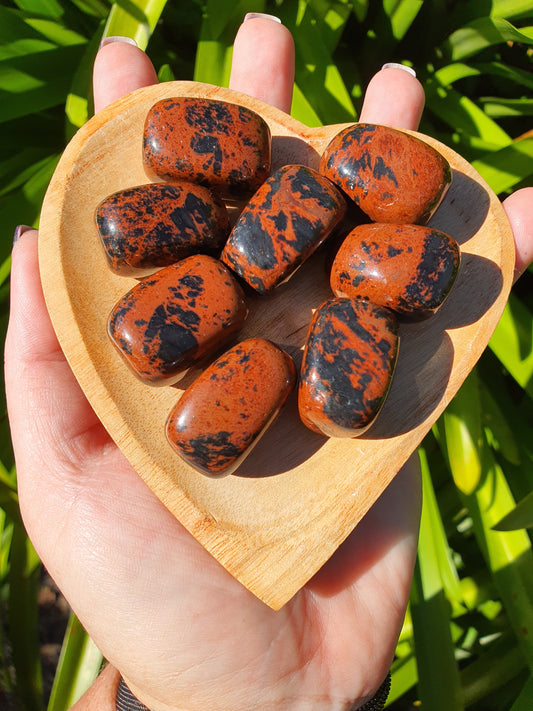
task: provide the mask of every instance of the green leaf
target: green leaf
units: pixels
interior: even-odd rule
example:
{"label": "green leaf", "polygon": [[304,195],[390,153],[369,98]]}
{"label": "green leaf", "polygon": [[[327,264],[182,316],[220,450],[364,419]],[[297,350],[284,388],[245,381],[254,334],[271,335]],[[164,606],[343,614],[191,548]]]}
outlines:
{"label": "green leaf", "polygon": [[439,582],[436,592],[442,589],[453,606],[454,615],[464,611],[464,600],[457,570],[453,562],[438,504],[429,468],[427,456],[424,448],[420,447],[418,451],[421,464],[423,491],[423,504],[422,508],[420,538],[428,539],[422,542],[422,546],[431,552],[431,558],[436,567],[434,572],[435,580]]}
{"label": "green leaf", "polygon": [[368,12],[369,6],[369,0],[350,0],[351,5],[354,13],[359,23],[363,23],[366,18]]}
{"label": "green leaf", "polygon": [[282,19],[293,35],[295,43],[296,67],[296,81],[324,125],[354,121],[356,116],[356,111],[350,94],[328,48],[328,43],[323,38],[323,26],[318,20],[310,6],[300,1],[298,5],[299,10],[296,19],[290,15],[281,14]]}
{"label": "green leaf", "polygon": [[98,675],[103,661],[102,655],[73,613],[71,613],[64,639],[47,711],[68,711],[91,685]]}
{"label": "green leaf", "polygon": [[533,527],[533,491],[518,503],[515,508],[494,525],[492,529],[499,531],[509,531]]}
{"label": "green leaf", "polygon": [[504,130],[494,121],[485,115],[482,109],[477,106],[472,100],[455,90],[439,85],[431,79],[426,84],[427,109],[440,119],[450,125],[452,129],[471,136],[475,136],[496,146],[501,147],[511,144],[512,140]]}
{"label": "green leaf", "polygon": [[491,349],[518,384],[533,398],[533,315],[512,292],[508,303],[489,343]]}
{"label": "green leaf", "polygon": [[0,62],[0,122],[4,122],[56,106],[64,102],[70,87],[70,77],[64,70],[64,66],[77,66],[85,46],[81,44],[76,46],[60,47],[46,51],[29,52],[24,56],[16,57]]}
{"label": "green leaf", "polygon": [[320,32],[322,40],[330,53],[334,53],[351,13],[351,9],[348,3],[332,0],[307,0],[310,7],[319,24]]}
{"label": "green leaf", "polygon": [[88,44],[73,77],[71,88],[66,100],[65,109],[67,123],[66,140],[70,140],[74,134],[90,117],[94,111],[92,88],[92,73],[95,57],[98,50],[101,38],[101,26],[94,35],[92,39]]}
{"label": "green leaf", "polygon": [[423,5],[423,0],[383,0],[383,7],[390,20],[393,37],[400,41],[405,36]]}
{"label": "green leaf", "polygon": [[508,99],[496,97],[481,97],[480,101],[486,114],[492,118],[513,117],[533,116],[533,99],[526,98],[512,99]]}
{"label": "green leaf", "polygon": [[516,42],[528,45],[533,44],[533,40],[530,34],[531,28],[524,28],[520,31],[507,21],[497,17],[481,17],[453,32],[448,38],[443,46],[449,53],[452,60],[457,61],[473,55],[493,45],[509,42]]}
{"label": "green leaf", "polygon": [[194,72],[194,80],[218,86],[228,86],[230,77],[233,42],[238,28],[247,12],[262,12],[264,8],[264,2],[255,3],[251,0],[241,0],[237,2],[220,4],[217,0],[208,0],[202,22],[199,42],[198,42]]}
{"label": "green leaf", "polygon": [[510,19],[521,17],[531,17],[532,7],[531,0],[492,0],[490,14],[494,17],[500,17]]}
{"label": "green leaf", "polygon": [[39,655],[37,594],[39,582],[40,562],[27,536],[20,519],[14,522],[13,535],[10,553],[9,584],[9,601],[8,614],[13,661],[16,673],[16,690],[25,711],[42,711],[42,680]]}
{"label": "green leaf", "polygon": [[167,0],[128,0],[114,3],[109,14],[102,37],[117,36],[126,36],[134,40],[141,49],[145,50],[157,23],[165,7]]}
{"label": "green leaf", "polygon": [[509,711],[530,711],[531,707],[531,701],[533,698],[533,676],[530,676],[523,687],[518,697]]}
{"label": "green leaf", "polygon": [[481,413],[478,382],[475,374],[471,374],[465,381],[454,399],[450,404],[443,415],[443,419],[447,456],[456,486],[461,492],[469,494],[476,490],[480,483],[483,470],[480,454],[483,436],[482,432]]}
{"label": "green leaf", "polygon": [[517,184],[533,175],[533,138],[526,138],[515,142],[497,151],[489,153],[473,161],[472,165],[483,177],[497,194],[510,190]]}
{"label": "green leaf", "polygon": [[300,88],[297,83],[294,84],[291,112],[292,116],[307,126],[312,127],[317,127],[322,125],[322,123],[311,104],[307,99],[305,95]]}

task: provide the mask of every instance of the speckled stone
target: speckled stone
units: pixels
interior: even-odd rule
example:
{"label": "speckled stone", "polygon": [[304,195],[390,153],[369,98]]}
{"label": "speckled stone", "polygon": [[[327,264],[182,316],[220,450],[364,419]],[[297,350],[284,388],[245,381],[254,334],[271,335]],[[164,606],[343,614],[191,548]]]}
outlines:
{"label": "speckled stone", "polygon": [[392,312],[369,302],[338,298],[325,302],[315,313],[309,328],[301,369],[298,398],[300,416],[305,425],[314,431],[330,437],[355,437],[365,432],[372,424],[379,412],[388,393],[396,363],[399,345],[397,322]]}
{"label": "speckled stone", "polygon": [[270,171],[271,136],[269,127],[263,118],[248,108],[225,102],[211,99],[177,97],[160,100],[148,112],[144,128],[143,157],[146,172],[152,179],[185,180],[211,187],[227,197],[240,198],[249,197],[267,177]]}
{"label": "speckled stone", "polygon": [[162,269],[141,281],[119,300],[111,312],[108,323],[109,336],[134,373],[142,380],[151,384],[172,385],[193,363],[218,351],[234,337],[241,327],[247,315],[247,308],[242,290],[230,272],[221,262],[207,255],[195,255]]}
{"label": "speckled stone", "polygon": [[321,158],[320,171],[345,191],[374,222],[405,223],[425,223],[438,207],[451,182],[451,169],[445,158],[431,146],[418,138],[396,129],[372,124],[355,124],[344,129],[332,139]]}
{"label": "speckled stone", "polygon": [[242,342],[225,353],[201,374],[185,392],[172,411],[167,422],[167,437],[171,445],[186,462],[199,471],[210,476],[220,477],[234,472],[279,412],[295,384],[296,370],[291,357],[271,342],[260,338],[254,338]]}
{"label": "speckled stone", "polygon": [[96,223],[110,269],[118,274],[140,277],[196,253],[206,253],[218,257],[229,232],[229,221],[226,207],[209,189],[192,183],[183,182],[179,183],[153,183],[134,187],[119,191],[106,198],[96,209]]}
{"label": "speckled stone", "polygon": [[328,236],[341,220],[345,212],[346,202],[341,192],[328,180],[312,169],[302,165],[287,165],[274,172],[257,191],[244,208],[236,223],[222,252],[221,259],[258,292],[264,294],[289,278]]}
{"label": "speckled stone", "polygon": [[341,245],[333,262],[330,278],[331,288],[336,296],[365,299],[394,310],[398,315],[412,319],[426,318],[436,312],[448,295],[456,278],[460,264],[460,250],[455,240],[443,232],[423,226],[413,225],[374,224],[357,226],[348,234]]}

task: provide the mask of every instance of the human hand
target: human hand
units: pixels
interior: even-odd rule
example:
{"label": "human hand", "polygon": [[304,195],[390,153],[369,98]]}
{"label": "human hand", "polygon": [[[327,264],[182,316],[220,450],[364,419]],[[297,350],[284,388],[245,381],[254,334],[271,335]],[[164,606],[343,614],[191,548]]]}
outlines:
{"label": "human hand", "polygon": [[[268,608],[231,577],[170,514],[134,472],[96,418],[65,361],[50,324],[39,283],[36,233],[26,232],[13,249],[11,318],[6,346],[6,382],[22,512],[29,533],[43,561],[105,657],[123,675],[138,698],[152,709],[204,709],[242,711],[254,708],[338,710],[371,696],[388,671],[407,602],[417,542],[420,499],[416,468],[404,468],[353,533],[318,574],[278,613]],[[288,112],[292,93],[293,47],[287,30],[274,21],[257,17],[244,23],[236,39],[230,88],[249,93]],[[367,91],[361,120],[417,129],[423,106],[423,90],[414,77],[400,69],[386,69],[376,74]],[[130,44],[116,43],[102,47],[95,64],[95,105],[98,110],[128,91],[156,82],[155,73],[145,54]],[[527,222],[528,200],[517,192],[507,207],[517,235],[518,268],[522,269],[533,250],[533,236]]]}

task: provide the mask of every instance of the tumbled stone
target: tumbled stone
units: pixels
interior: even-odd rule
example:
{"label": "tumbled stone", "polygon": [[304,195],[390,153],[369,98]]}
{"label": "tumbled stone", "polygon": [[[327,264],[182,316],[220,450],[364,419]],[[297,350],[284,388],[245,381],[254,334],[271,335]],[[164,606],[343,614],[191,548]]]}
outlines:
{"label": "tumbled stone", "polygon": [[247,308],[242,290],[230,272],[221,262],[207,255],[195,255],[162,269],[141,281],[119,300],[111,312],[108,323],[109,336],[135,374],[142,380],[151,384],[172,385],[193,363],[216,352],[231,340],[241,327],[247,315]]}
{"label": "tumbled stone", "polygon": [[338,185],[374,222],[407,223],[425,223],[438,207],[451,182],[451,169],[445,158],[431,146],[418,138],[399,130],[384,126],[369,124],[355,124],[344,129],[332,139],[321,158],[320,171]]}
{"label": "tumbled stone", "polygon": [[184,180],[215,188],[221,195],[237,198],[249,197],[267,177],[270,171],[271,136],[269,127],[262,117],[248,108],[221,101],[203,98],[178,97],[160,100],[150,110],[147,116],[144,129],[143,154],[145,170],[152,179]]}
{"label": "tumbled stone", "polygon": [[217,257],[229,233],[229,221],[226,207],[208,188],[191,183],[182,182],[178,183],[152,183],[121,190],[107,197],[96,209],[96,222],[107,260],[112,271],[123,275],[142,276],[196,253],[206,253]]}
{"label": "tumbled stone", "polygon": [[371,426],[383,404],[389,390],[397,358],[399,343],[397,322],[392,312],[369,302],[339,298],[326,301],[315,313],[311,322],[304,351],[299,384],[298,401],[300,416],[305,425],[314,431],[330,437],[354,437],[363,433]]}
{"label": "tumbled stone", "polygon": [[234,472],[251,450],[279,412],[295,383],[296,370],[291,357],[270,341],[258,338],[254,338],[239,343],[220,357],[199,376],[185,392],[172,411],[167,422],[167,437],[171,445],[186,462],[204,474],[220,477]]}
{"label": "tumbled stone", "polygon": [[312,169],[302,165],[287,165],[274,172],[257,191],[242,211],[222,252],[221,259],[258,292],[264,294],[289,278],[328,236],[341,220],[345,212],[346,202],[341,192],[328,180]]}
{"label": "tumbled stone", "polygon": [[413,225],[374,224],[357,226],[347,235],[339,249],[333,262],[330,277],[331,288],[336,296],[365,299],[394,310],[398,315],[416,319],[425,318],[436,312],[448,295],[456,278],[460,263],[460,251],[456,241],[445,233],[425,226]]}

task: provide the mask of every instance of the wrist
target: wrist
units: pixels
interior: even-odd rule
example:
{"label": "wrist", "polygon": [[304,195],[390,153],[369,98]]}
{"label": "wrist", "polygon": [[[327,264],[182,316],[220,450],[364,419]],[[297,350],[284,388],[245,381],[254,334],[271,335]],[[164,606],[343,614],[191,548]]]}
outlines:
{"label": "wrist", "polygon": [[[120,676],[116,691],[115,711],[150,711],[150,709],[137,699],[125,682]],[[389,695],[391,683],[390,671],[372,698],[367,701],[361,706],[353,706],[350,711],[375,711],[382,711]]]}

